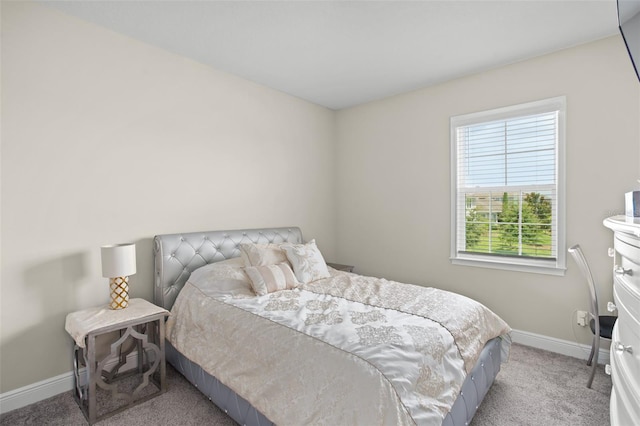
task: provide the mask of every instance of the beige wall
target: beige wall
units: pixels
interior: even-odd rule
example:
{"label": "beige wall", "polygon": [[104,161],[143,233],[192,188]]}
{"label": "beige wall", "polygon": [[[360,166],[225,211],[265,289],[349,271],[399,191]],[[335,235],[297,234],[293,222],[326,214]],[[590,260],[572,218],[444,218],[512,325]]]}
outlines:
{"label": "beige wall", "polygon": [[[459,266],[450,264],[450,206],[449,117],[561,95],[567,96],[567,233],[567,244],[580,243],[592,264],[594,273],[601,286],[602,307],[611,299],[610,259],[606,256],[613,236],[601,223],[605,217],[623,211],[623,192],[638,188],[640,144],[640,86],[634,74],[621,38],[618,36],[388,99],[341,111],[337,115],[338,149],[338,253],[341,261],[356,265],[357,272],[450,289],[478,299],[496,311],[515,329],[575,342],[572,319],[574,310],[588,308],[587,289],[573,261],[568,258],[568,271],[564,277]],[[581,344],[589,341],[589,332],[579,328],[575,331]]]}
{"label": "beige wall", "polygon": [[127,38],[37,5],[2,2],[2,220],[0,393],[71,371],[71,341],[63,329],[67,312],[108,302],[108,280],[101,277],[99,246],[109,243],[137,242],[138,273],[131,277],[131,296],[152,299],[152,236],[160,233],[252,227],[299,225],[307,238],[315,237],[327,258],[334,258],[333,142],[335,113]]}
{"label": "beige wall", "polygon": [[[36,5],[2,2],[2,105],[0,341],[1,393],[70,371],[71,342],[62,328],[67,312],[107,302],[107,281],[100,276],[99,245],[133,240],[138,246],[138,273],[131,278],[132,296],[151,299],[151,238],[158,233],[246,227],[300,225],[307,237],[316,237],[327,259],[356,265],[357,272],[447,288],[482,300],[517,329],[573,341],[572,312],[587,307],[586,289],[571,259],[565,278],[458,266],[449,264],[449,116],[566,94],[568,106],[567,157],[567,243],[581,243],[591,261],[605,301],[611,297],[609,260],[605,255],[612,236],[601,224],[603,218],[623,210],[623,192],[636,188],[640,170],[640,91],[619,36],[381,101],[334,113]],[[579,341],[587,342],[588,332],[576,328]]]}

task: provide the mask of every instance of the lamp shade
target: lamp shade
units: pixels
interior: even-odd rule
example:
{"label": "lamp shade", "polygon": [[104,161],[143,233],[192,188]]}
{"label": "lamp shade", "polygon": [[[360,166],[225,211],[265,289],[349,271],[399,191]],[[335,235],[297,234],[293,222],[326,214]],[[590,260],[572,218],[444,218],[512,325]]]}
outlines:
{"label": "lamp shade", "polygon": [[131,243],[124,244],[120,244],[101,246],[102,276],[106,278],[123,277],[132,275],[136,273],[136,261],[135,244]]}

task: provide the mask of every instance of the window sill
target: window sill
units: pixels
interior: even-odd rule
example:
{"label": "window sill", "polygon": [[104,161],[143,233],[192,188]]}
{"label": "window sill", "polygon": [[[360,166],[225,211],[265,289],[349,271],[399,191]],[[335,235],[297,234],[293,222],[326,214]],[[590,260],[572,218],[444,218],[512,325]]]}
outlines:
{"label": "window sill", "polygon": [[450,259],[452,264],[457,265],[477,267],[504,270],[560,276],[565,276],[566,267],[558,266],[555,262],[547,262],[543,261],[537,262],[520,263],[510,262],[503,262],[493,258],[484,258],[477,256],[472,257],[456,257]]}

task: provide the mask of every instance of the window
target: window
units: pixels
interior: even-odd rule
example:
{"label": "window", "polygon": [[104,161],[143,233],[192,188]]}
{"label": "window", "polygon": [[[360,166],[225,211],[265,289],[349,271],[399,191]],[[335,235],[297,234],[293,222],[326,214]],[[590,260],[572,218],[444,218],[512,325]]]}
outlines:
{"label": "window", "polygon": [[453,263],[477,266],[562,275],[565,269],[564,230],[564,141],[565,97],[550,99],[451,118],[452,218],[451,257]]}

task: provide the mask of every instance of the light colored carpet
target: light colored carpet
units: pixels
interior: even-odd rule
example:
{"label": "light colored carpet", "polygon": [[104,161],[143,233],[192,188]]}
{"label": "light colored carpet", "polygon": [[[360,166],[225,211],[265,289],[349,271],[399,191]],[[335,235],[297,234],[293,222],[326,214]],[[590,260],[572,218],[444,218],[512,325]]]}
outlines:
{"label": "light colored carpet", "polygon": [[604,366],[599,365],[591,389],[585,387],[592,368],[587,366],[585,361],[525,346],[513,344],[510,361],[502,365],[496,380],[478,410],[471,424],[473,426],[504,426],[511,425],[526,426],[541,425],[602,426],[609,425],[609,402],[611,391],[611,379],[604,371]]}
{"label": "light colored carpet", "polygon": [[[472,426],[542,425],[601,426],[609,424],[609,402],[611,381],[600,365],[591,390],[585,387],[590,370],[584,361],[520,345],[513,345],[510,362],[505,364],[473,420]],[[236,425],[233,421],[211,403],[172,368],[168,366],[167,373],[169,388],[168,392],[130,409],[99,422],[99,426],[174,425],[204,425],[227,426]],[[0,425],[51,425],[70,426],[87,424],[73,398],[72,392],[67,392],[34,404],[5,414],[0,417]]]}

